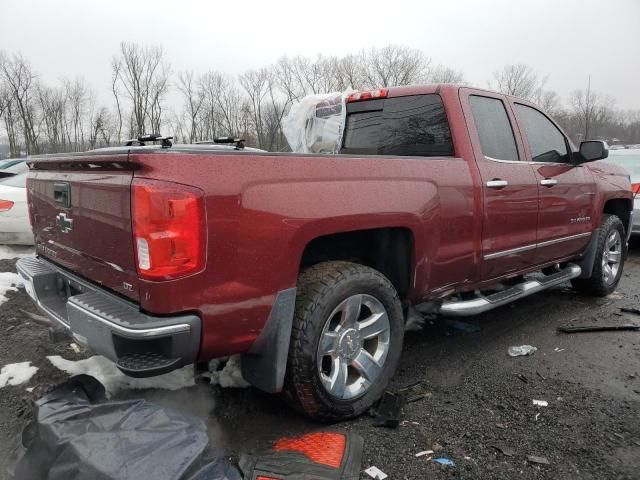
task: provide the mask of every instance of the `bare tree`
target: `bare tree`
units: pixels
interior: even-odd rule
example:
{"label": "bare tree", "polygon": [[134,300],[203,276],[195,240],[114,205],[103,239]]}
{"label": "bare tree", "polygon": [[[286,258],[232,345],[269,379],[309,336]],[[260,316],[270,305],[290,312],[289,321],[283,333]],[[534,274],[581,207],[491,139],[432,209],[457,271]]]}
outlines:
{"label": "bare tree", "polygon": [[194,78],[194,73],[190,71],[180,73],[178,77],[178,83],[177,87],[183,97],[184,113],[188,120],[189,128],[188,138],[190,144],[198,140],[198,124],[200,112],[203,106],[204,100],[203,90],[200,86],[200,81]]}
{"label": "bare tree", "polygon": [[423,82],[428,78],[431,60],[420,50],[394,45],[389,45],[382,48],[372,48],[362,56],[365,82],[367,88],[375,88],[399,85],[408,85]]}
{"label": "bare tree", "polygon": [[72,147],[75,151],[79,151],[85,148],[85,123],[91,123],[91,110],[94,100],[94,94],[88,86],[83,78],[78,77],[72,81],[67,79],[63,80],[67,108],[68,122],[69,126],[67,136]]}
{"label": "bare tree", "polygon": [[315,60],[305,57],[298,56],[293,58],[281,57],[274,66],[272,72],[279,87],[286,96],[289,102],[298,101],[306,95],[311,94],[327,93],[344,89],[339,73],[339,63],[338,58],[318,56]]}
{"label": "bare tree", "polygon": [[114,132],[116,129],[112,124],[111,116],[108,109],[104,106],[99,108],[92,118],[91,121],[89,136],[89,148],[96,148],[100,144],[106,146],[110,146]]}
{"label": "bare tree", "polygon": [[37,121],[37,112],[34,100],[36,89],[36,77],[31,68],[29,63],[20,55],[15,55],[10,59],[3,57],[0,61],[0,73],[11,98],[11,103],[14,108],[13,112],[20,118],[22,130],[26,147],[28,152],[33,154],[40,153],[38,142]]}
{"label": "bare tree", "polygon": [[439,65],[433,69],[429,76],[429,81],[433,83],[465,84],[465,77],[463,72],[443,65]]}
{"label": "bare tree", "polygon": [[45,150],[51,152],[57,152],[64,151],[67,138],[66,96],[62,89],[49,87],[40,84],[37,91],[38,95],[38,102],[42,118],[41,126],[46,141]]}
{"label": "bare tree", "polygon": [[583,140],[594,137],[598,134],[598,130],[612,115],[613,99],[591,91],[590,84],[586,90],[576,90],[571,93],[570,98],[570,104],[574,115],[579,123]]}
{"label": "bare tree", "polygon": [[131,120],[130,131],[135,135],[139,135],[148,131],[159,132],[162,121],[163,103],[169,87],[170,65],[165,59],[163,47],[143,47],[137,44],[123,42],[120,46],[120,55],[114,58],[112,63],[113,85],[113,91],[120,111],[118,92],[118,85],[122,88],[124,94],[131,104]]}
{"label": "bare tree", "polygon": [[494,72],[495,89],[502,93],[522,98],[528,100],[532,100],[539,87],[539,82],[538,77],[529,66],[522,64],[517,64],[513,65],[505,65],[501,70]]}

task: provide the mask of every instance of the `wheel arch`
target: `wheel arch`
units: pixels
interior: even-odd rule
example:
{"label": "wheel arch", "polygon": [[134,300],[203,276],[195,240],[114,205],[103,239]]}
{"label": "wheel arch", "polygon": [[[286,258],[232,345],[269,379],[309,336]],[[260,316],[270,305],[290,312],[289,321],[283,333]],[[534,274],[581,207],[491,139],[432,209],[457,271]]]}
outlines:
{"label": "wheel arch", "polygon": [[411,228],[404,226],[376,227],[349,231],[335,232],[317,236],[308,240],[305,244],[300,258],[299,271],[321,262],[341,260],[349,261],[371,267],[379,271],[389,279],[398,293],[401,299],[407,297],[413,286],[413,274],[415,267],[415,235]]}

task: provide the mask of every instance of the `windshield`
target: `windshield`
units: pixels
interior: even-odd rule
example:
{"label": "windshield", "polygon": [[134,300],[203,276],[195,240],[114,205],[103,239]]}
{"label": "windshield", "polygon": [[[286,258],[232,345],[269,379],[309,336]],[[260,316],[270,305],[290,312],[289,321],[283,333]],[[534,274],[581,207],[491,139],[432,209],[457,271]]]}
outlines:
{"label": "windshield", "polygon": [[632,178],[632,179],[636,179],[640,178],[640,149],[628,149],[624,150],[614,150],[609,152],[609,157],[605,160],[624,168],[628,171]]}

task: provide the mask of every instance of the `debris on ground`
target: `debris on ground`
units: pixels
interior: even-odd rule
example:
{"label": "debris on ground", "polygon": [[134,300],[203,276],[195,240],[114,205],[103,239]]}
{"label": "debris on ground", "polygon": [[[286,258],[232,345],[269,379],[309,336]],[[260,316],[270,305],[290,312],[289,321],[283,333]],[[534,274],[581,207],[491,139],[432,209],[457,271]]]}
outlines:
{"label": "debris on ground", "polygon": [[402,409],[405,403],[405,395],[386,390],[383,394],[382,397],[375,410],[374,426],[378,427],[395,428],[399,426],[402,413]]}
{"label": "debris on ground", "polygon": [[105,387],[93,377],[81,375],[69,379],[35,402],[35,421],[25,427],[17,454],[17,461],[10,472],[13,479],[30,479],[65,480],[71,478],[99,478],[103,480],[112,480],[152,478],[156,480],[192,480],[204,478],[211,480],[241,480],[240,471],[227,460],[224,452],[210,443],[207,428],[202,420],[140,399],[113,402],[106,400]]}
{"label": "debris on ground", "polygon": [[435,452],[432,450],[424,450],[426,451],[422,451],[415,454],[415,457],[420,457],[428,455],[431,455]]}
{"label": "debris on ground", "polygon": [[75,343],[71,342],[73,343],[70,343],[69,348],[75,353],[79,354],[81,351],[80,347]]}
{"label": "debris on ground", "polygon": [[455,467],[455,462],[445,457],[440,457],[442,458],[436,458],[432,460],[435,462],[443,465]]}
{"label": "debris on ground", "polygon": [[29,381],[38,370],[38,368],[31,365],[31,362],[21,362],[5,365],[0,371],[0,388],[10,385],[13,386],[20,385]]}
{"label": "debris on ground", "polygon": [[[359,435],[351,433],[333,432],[315,432],[292,438],[282,438],[277,441],[272,450],[258,455],[243,455],[240,460],[240,468],[246,480],[267,479],[276,480],[280,479],[309,478],[320,480],[348,480],[360,478],[360,473],[364,440]],[[372,478],[387,478],[386,474],[379,472],[384,475]]]}
{"label": "debris on ground", "polygon": [[548,405],[548,401],[542,400],[538,400],[534,399],[533,401],[532,399],[533,405],[544,407],[547,407]]}
{"label": "debris on ground", "polygon": [[375,466],[371,466],[365,470],[365,473],[375,480],[384,480],[389,477],[385,473]]}
{"label": "debris on ground", "polygon": [[104,386],[109,397],[120,390],[133,389],[148,389],[153,388],[171,390],[177,390],[182,388],[195,386],[193,366],[187,366],[162,375],[145,378],[135,378],[124,375],[113,362],[102,356],[93,356],[86,359],[75,361],[65,359],[59,356],[48,356],[47,359],[57,368],[72,376],[84,374],[94,377]]}
{"label": "debris on ground", "polygon": [[529,345],[522,345],[520,346],[513,346],[509,347],[508,352],[509,356],[513,357],[530,355],[536,352],[537,348],[533,346]]}
{"label": "debris on ground", "polygon": [[19,310],[26,315],[37,324],[42,325],[48,327],[51,325],[51,322],[47,317],[34,313],[28,311],[23,309]]}
{"label": "debris on ground", "polygon": [[522,381],[524,383],[528,383],[528,378],[523,374],[516,374],[516,377]]}
{"label": "debris on ground", "polygon": [[228,357],[211,360],[209,363],[209,371],[202,374],[202,377],[208,378],[212,385],[218,385],[223,388],[246,388],[251,385],[243,378],[241,368],[241,355],[233,355]]}
{"label": "debris on ground", "polygon": [[534,455],[529,455],[528,454],[527,459],[530,463],[549,465],[550,463],[545,457],[533,456]]}
{"label": "debris on ground", "polygon": [[441,451],[443,448],[438,442],[432,444],[431,449],[435,452]]}
{"label": "debris on ground", "polygon": [[600,331],[640,331],[640,325],[632,324],[624,324],[620,325],[598,325],[576,326],[561,326],[557,328],[557,331],[563,333],[597,332]]}
{"label": "debris on ground", "polygon": [[499,445],[491,445],[491,447],[497,450],[506,456],[511,457],[515,455],[515,450],[507,446]]}

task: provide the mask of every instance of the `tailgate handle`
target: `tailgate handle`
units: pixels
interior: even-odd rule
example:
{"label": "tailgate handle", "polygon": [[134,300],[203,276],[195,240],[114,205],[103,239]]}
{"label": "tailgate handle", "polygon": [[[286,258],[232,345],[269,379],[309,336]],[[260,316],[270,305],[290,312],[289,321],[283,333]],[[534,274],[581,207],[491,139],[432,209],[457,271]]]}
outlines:
{"label": "tailgate handle", "polygon": [[71,204],[70,199],[70,187],[69,183],[63,182],[58,183],[54,183],[54,197],[55,203],[61,206],[66,208],[70,208]]}

